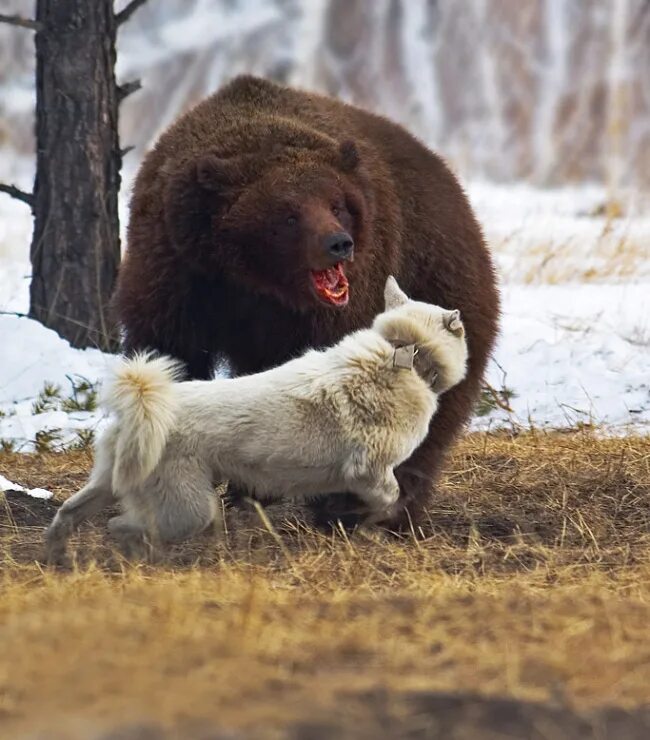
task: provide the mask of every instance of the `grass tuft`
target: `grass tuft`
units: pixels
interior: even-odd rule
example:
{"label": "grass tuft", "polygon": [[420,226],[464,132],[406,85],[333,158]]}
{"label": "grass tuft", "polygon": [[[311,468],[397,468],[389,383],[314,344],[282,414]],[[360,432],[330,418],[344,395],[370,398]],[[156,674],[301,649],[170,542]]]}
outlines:
{"label": "grass tuft", "polygon": [[62,443],[62,429],[54,428],[52,429],[46,429],[35,432],[34,447],[37,454],[42,454],[54,451]]}
{"label": "grass tuft", "polygon": [[61,398],[61,390],[59,386],[46,382],[43,388],[32,405],[32,414],[40,414],[52,410],[58,409]]}
{"label": "grass tuft", "polygon": [[92,429],[82,429],[84,428],[76,430],[75,435],[75,439],[70,443],[69,448],[71,450],[92,450],[95,442],[95,431]]}
{"label": "grass tuft", "polygon": [[0,441],[0,453],[10,453],[16,451],[16,445],[14,440],[2,438]]}
{"label": "grass tuft", "polygon": [[79,377],[75,379],[71,376],[67,376],[71,384],[72,390],[71,395],[62,401],[61,408],[68,413],[82,411],[92,411],[96,410],[98,401],[98,393],[95,384],[85,378]]}

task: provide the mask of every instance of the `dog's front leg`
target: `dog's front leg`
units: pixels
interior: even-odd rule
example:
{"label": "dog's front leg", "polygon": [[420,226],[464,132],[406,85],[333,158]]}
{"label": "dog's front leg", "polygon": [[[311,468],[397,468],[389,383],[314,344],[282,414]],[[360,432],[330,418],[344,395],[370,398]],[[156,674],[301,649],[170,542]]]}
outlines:
{"label": "dog's front leg", "polygon": [[352,489],[362,500],[369,510],[368,515],[364,521],[368,523],[377,522],[389,518],[399,497],[400,489],[392,468],[387,468],[379,476],[367,477],[354,483]]}

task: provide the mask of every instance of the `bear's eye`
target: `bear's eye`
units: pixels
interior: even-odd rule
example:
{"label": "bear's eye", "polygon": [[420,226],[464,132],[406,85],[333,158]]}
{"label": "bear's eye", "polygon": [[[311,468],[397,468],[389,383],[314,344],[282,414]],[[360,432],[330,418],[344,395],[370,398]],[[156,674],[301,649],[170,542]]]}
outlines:
{"label": "bear's eye", "polygon": [[331,208],[331,211],[335,217],[339,215],[341,211],[341,207],[338,205],[334,204]]}
{"label": "bear's eye", "polygon": [[287,216],[286,222],[289,226],[293,226],[296,225],[298,220],[296,216],[292,215],[288,217]]}

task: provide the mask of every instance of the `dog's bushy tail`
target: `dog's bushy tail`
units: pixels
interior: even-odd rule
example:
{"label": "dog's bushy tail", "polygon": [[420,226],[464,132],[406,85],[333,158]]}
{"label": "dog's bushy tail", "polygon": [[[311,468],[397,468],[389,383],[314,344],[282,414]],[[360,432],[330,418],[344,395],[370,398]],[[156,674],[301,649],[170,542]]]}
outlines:
{"label": "dog's bushy tail", "polygon": [[113,474],[113,485],[116,490],[131,488],[141,483],[151,474],[161,457],[171,430],[175,422],[178,406],[175,384],[182,374],[182,364],[168,357],[154,357],[149,353],[143,353],[120,361],[106,387],[103,400],[106,407],[117,415],[119,427],[116,444]]}

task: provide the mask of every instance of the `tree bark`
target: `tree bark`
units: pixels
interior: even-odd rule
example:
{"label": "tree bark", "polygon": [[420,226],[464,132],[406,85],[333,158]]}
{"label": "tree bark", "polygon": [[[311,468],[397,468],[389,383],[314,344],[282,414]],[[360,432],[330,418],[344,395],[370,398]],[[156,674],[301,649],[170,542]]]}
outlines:
{"label": "tree bark", "polygon": [[32,276],[30,291],[30,316],[56,331],[76,347],[98,347],[107,351],[117,346],[115,330],[109,319],[108,306],[120,257],[118,210],[121,159],[118,137],[118,95],[114,72],[116,24],[112,0],[37,0],[36,69],[36,112],[37,168],[34,191],[34,230],[31,248]]}

